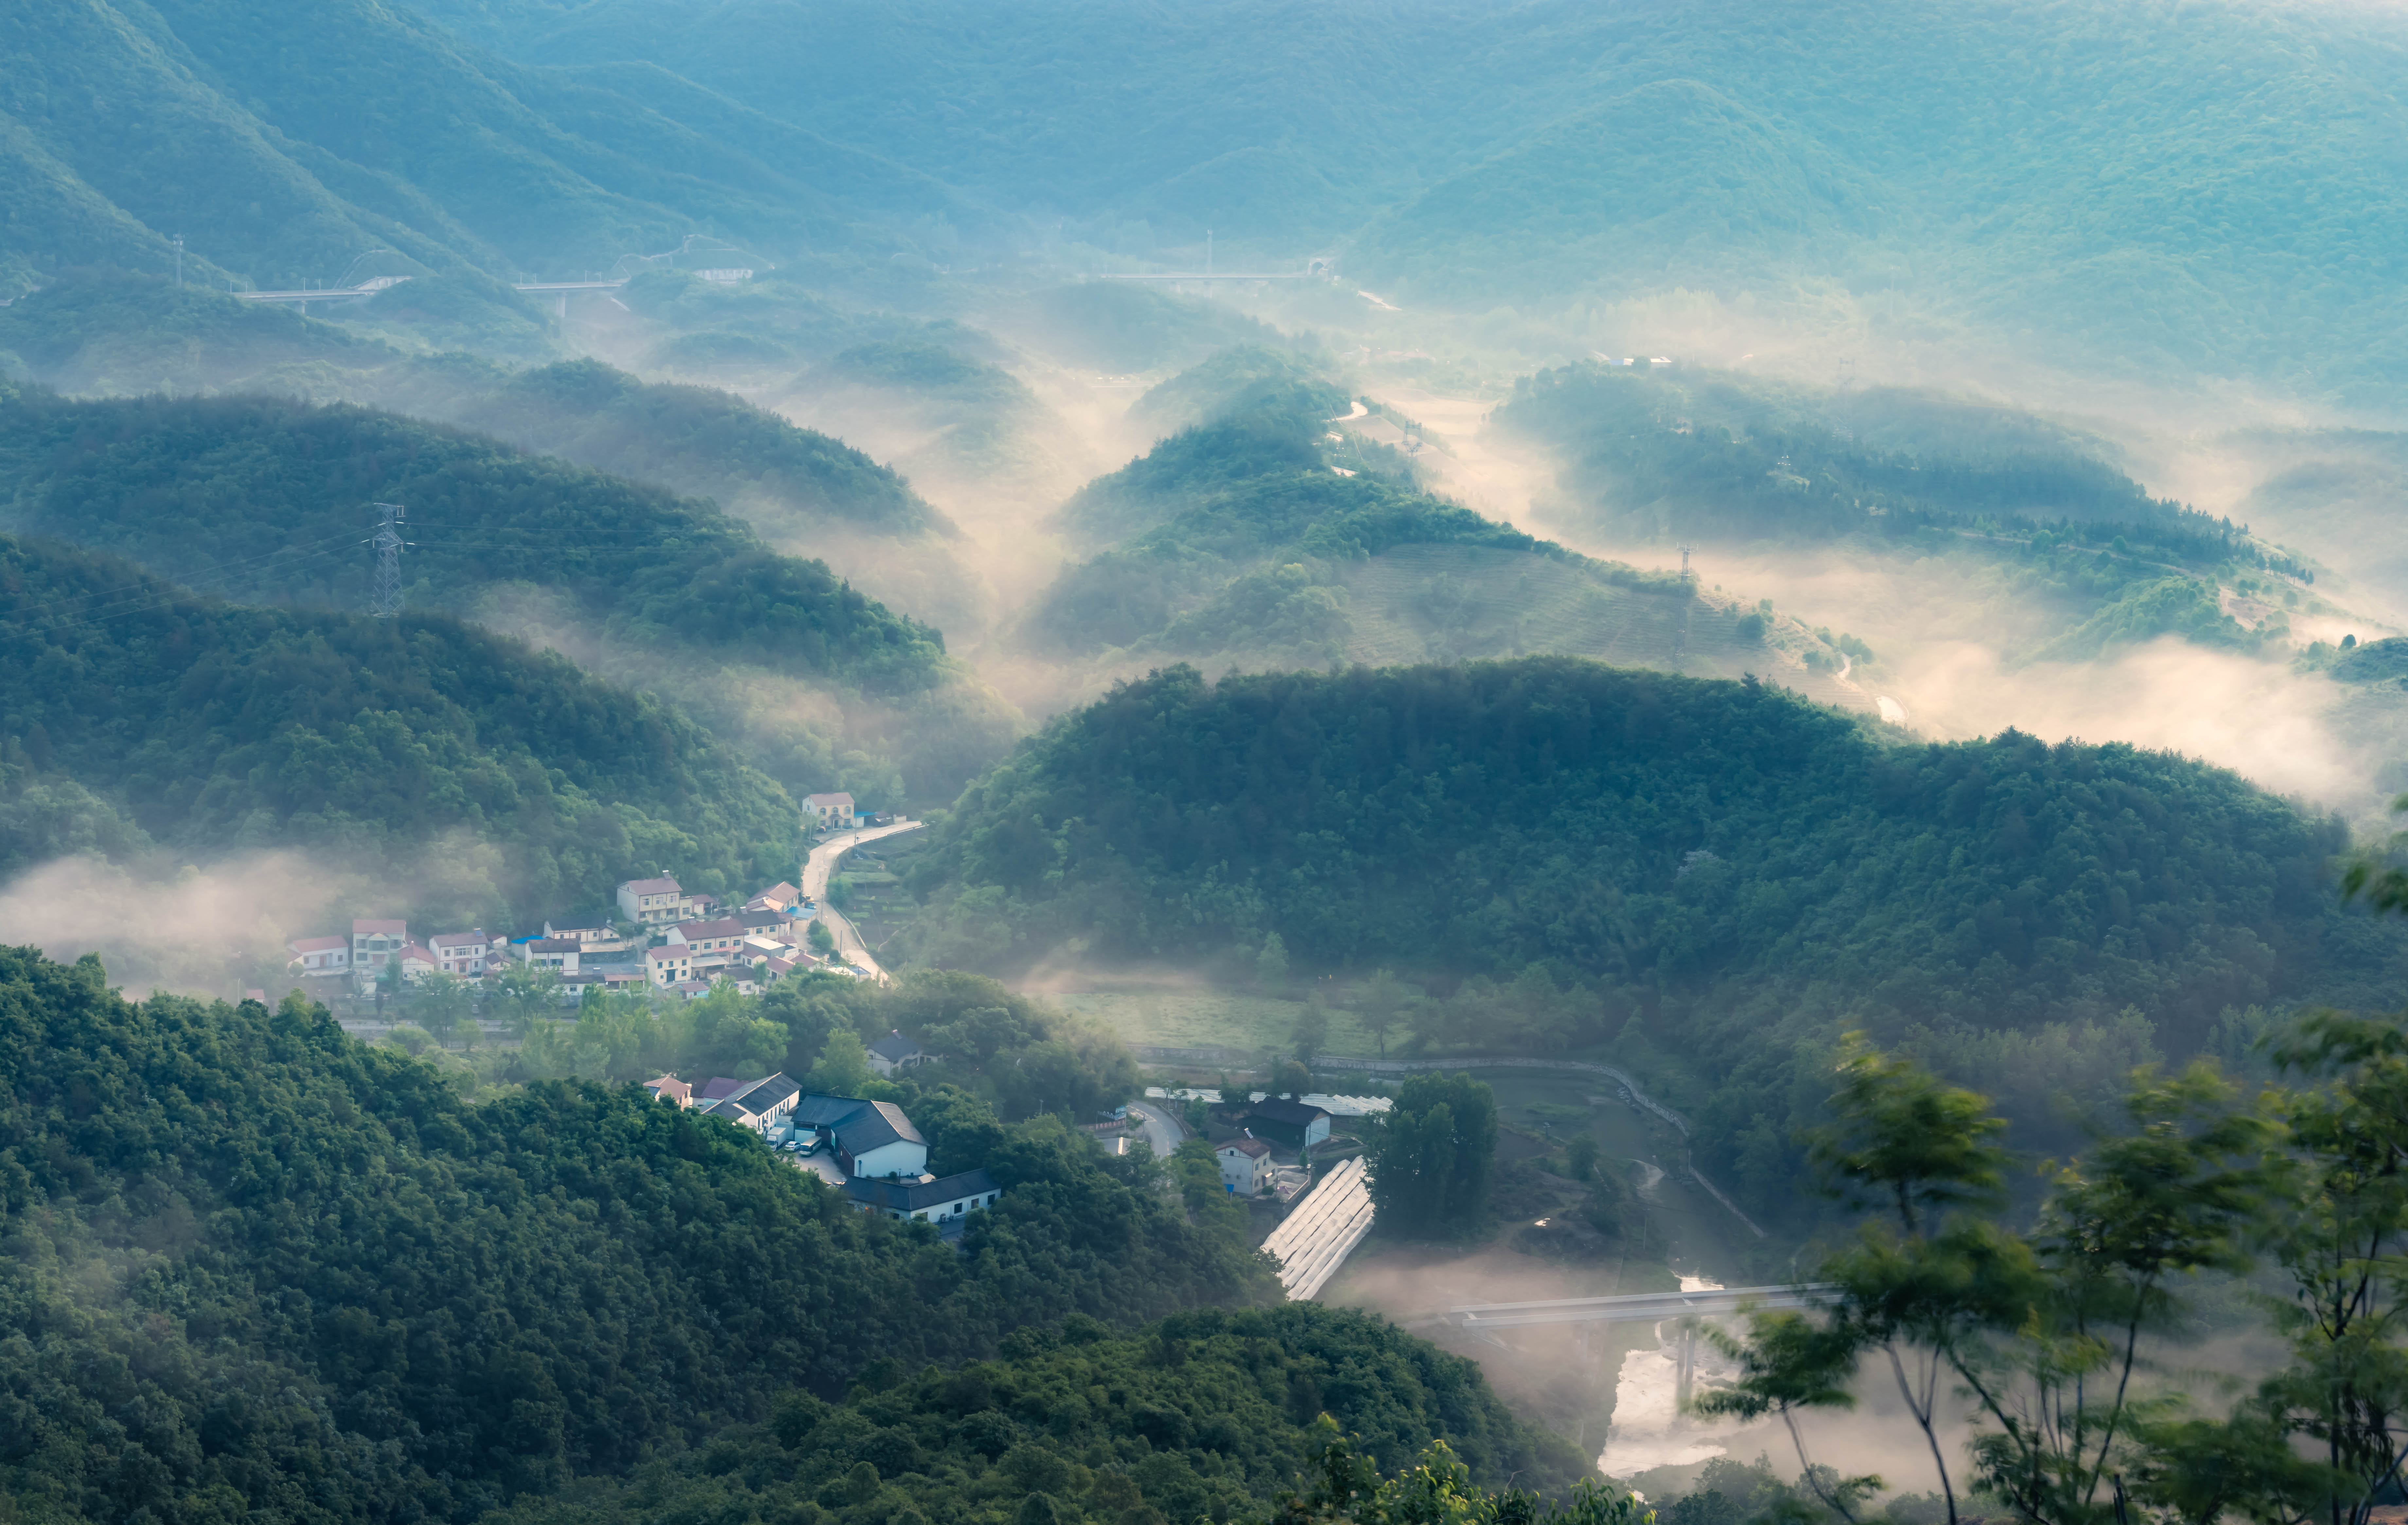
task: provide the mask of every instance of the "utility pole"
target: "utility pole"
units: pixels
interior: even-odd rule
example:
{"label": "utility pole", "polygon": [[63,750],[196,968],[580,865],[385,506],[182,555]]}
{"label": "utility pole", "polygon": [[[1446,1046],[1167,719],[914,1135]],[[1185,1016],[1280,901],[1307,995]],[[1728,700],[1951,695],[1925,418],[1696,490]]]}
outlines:
{"label": "utility pole", "polygon": [[183,285],[182,266],[185,242],[182,235],[177,234],[172,240],[175,254],[176,284],[179,290]]}
{"label": "utility pole", "polygon": [[404,515],[404,505],[379,502],[372,505],[380,514],[380,527],[370,542],[376,548],[377,557],[369,612],[375,618],[396,619],[402,607],[402,586],[400,571],[400,554],[406,543],[399,533]]}

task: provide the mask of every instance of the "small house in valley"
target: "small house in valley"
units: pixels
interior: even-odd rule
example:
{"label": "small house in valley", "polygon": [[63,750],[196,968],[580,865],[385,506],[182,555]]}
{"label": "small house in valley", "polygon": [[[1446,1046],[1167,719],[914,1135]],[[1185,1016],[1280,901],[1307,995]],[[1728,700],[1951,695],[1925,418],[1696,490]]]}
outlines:
{"label": "small house in valley", "polygon": [[1260,1140],[1248,1136],[1228,1141],[1214,1147],[1226,1189],[1233,1195],[1254,1197],[1269,1188],[1275,1180],[1270,1146]]}
{"label": "small house in valley", "polygon": [[847,830],[856,824],[857,817],[853,797],[848,793],[827,793],[809,795],[804,802],[806,811],[812,818],[818,829],[824,831]]}
{"label": "small house in valley", "polygon": [[652,926],[668,924],[683,919],[688,914],[689,898],[673,877],[662,875],[653,878],[626,882],[617,886],[616,900],[624,920]]}
{"label": "small house in valley", "polygon": [[426,945],[437,960],[440,972],[462,978],[482,978],[495,951],[495,942],[481,928],[468,931],[436,935],[428,939]]}
{"label": "small house in valley", "polygon": [[306,976],[347,973],[350,966],[351,941],[339,935],[292,940],[288,944],[288,951],[293,956],[290,967]]}
{"label": "small house in valley", "polygon": [[665,1074],[657,1079],[645,1083],[645,1087],[656,1101],[664,1101],[683,1108],[694,1106],[694,1087],[689,1084],[679,1080],[672,1075]]}

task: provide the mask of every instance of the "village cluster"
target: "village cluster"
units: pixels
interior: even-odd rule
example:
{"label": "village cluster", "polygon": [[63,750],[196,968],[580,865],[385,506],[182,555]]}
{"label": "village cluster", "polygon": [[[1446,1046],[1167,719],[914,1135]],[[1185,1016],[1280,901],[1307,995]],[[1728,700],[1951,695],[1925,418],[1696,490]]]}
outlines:
{"label": "village cluster", "polygon": [[[518,963],[555,975],[564,1004],[575,1004],[586,990],[650,987],[693,1000],[724,980],[748,996],[797,970],[817,969],[854,977],[864,975],[832,953],[813,950],[808,934],[820,908],[791,883],[775,884],[733,907],[710,895],[688,891],[664,873],[617,885],[615,919],[596,926],[556,926],[547,920],[541,929],[507,937],[478,928],[414,938],[403,918],[354,918],[350,933],[300,938],[288,942],[291,974],[364,995],[379,990],[390,972],[407,986],[438,974],[482,983]],[[810,795],[805,811],[814,829],[824,833],[892,823],[894,816],[857,807],[849,793]]]}
{"label": "village cluster", "polygon": [[515,961],[556,975],[564,1002],[575,1003],[590,986],[610,990],[649,986],[690,999],[706,993],[723,978],[749,995],[798,969],[816,968],[849,974],[857,972],[838,959],[811,951],[807,934],[819,908],[791,884],[775,884],[734,907],[681,888],[674,878],[664,875],[621,884],[616,893],[619,918],[598,926],[556,926],[548,920],[540,930],[507,937],[478,928],[413,939],[405,919],[355,918],[350,934],[300,938],[288,942],[292,971],[306,979],[345,984],[365,995],[374,990],[392,966],[404,985],[414,985],[437,973],[476,982],[496,976]]}

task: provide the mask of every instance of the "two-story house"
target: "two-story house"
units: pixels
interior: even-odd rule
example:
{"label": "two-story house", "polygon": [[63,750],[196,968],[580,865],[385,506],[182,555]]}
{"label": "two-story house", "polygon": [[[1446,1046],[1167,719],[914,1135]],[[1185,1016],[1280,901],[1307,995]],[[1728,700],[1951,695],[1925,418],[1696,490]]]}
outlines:
{"label": "two-story house", "polygon": [[853,797],[848,793],[810,794],[804,802],[806,813],[811,817],[819,830],[825,832],[849,829],[856,824],[857,816]]}
{"label": "two-story house", "polygon": [[439,971],[463,978],[481,978],[494,956],[494,942],[481,928],[465,932],[435,935],[427,940],[426,947],[436,959]]}
{"label": "two-story house", "polygon": [[624,883],[617,887],[616,900],[625,920],[650,926],[665,925],[681,919],[686,913],[687,895],[673,877],[664,876]]}
{"label": "two-story house", "polygon": [[750,930],[741,917],[727,917],[706,921],[681,922],[670,928],[666,935],[667,945],[684,945],[697,952],[714,952],[731,955],[743,941]]}
{"label": "two-story house", "polygon": [[351,964],[353,971],[370,974],[380,971],[393,956],[409,942],[406,920],[364,918],[353,920],[351,945]]}
{"label": "two-story house", "polygon": [[530,967],[552,970],[565,977],[578,972],[584,946],[578,939],[545,937],[532,939],[512,944],[510,951]]}
{"label": "two-story house", "polygon": [[1226,1190],[1232,1194],[1248,1197],[1258,1195],[1271,1187],[1275,1178],[1269,1144],[1247,1135],[1215,1146],[1214,1151]]}

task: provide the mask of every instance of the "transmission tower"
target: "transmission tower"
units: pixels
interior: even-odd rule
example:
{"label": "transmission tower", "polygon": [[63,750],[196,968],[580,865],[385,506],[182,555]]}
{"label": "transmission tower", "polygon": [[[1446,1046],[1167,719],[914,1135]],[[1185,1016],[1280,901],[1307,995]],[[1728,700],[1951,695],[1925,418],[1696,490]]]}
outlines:
{"label": "transmission tower", "polygon": [[1690,617],[1690,606],[1694,599],[1694,580],[1690,563],[1692,547],[1685,542],[1679,545],[1682,559],[1680,575],[1683,588],[1678,619],[1676,626],[1674,656],[1677,661],[1684,657]]}
{"label": "transmission tower", "polygon": [[404,505],[379,502],[371,505],[380,512],[380,527],[370,542],[376,548],[376,563],[369,612],[371,618],[398,618],[402,608],[402,586],[399,558],[405,544],[399,530],[404,517]]}

